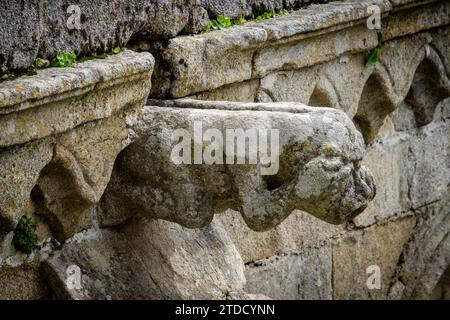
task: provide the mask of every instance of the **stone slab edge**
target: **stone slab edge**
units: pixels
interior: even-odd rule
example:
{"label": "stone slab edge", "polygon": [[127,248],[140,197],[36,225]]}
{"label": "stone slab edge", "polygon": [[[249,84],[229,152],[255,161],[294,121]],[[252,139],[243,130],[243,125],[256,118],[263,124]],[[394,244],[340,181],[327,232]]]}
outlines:
{"label": "stone slab edge", "polygon": [[6,81],[0,84],[0,116],[6,114],[35,107],[44,104],[57,101],[84,94],[87,92],[94,90],[95,86],[100,85],[108,87],[123,81],[127,81],[130,77],[141,78],[150,77],[154,66],[154,59],[152,55],[146,52],[138,53],[128,50],[119,54],[110,56],[104,59],[97,59],[79,63],[74,68],[51,68],[40,70],[33,76],[26,76],[10,81]]}

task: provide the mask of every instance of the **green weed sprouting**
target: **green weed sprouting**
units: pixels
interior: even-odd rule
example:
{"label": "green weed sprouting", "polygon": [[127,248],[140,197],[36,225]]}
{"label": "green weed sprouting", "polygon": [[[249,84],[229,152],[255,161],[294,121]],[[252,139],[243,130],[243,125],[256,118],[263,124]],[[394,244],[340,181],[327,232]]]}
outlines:
{"label": "green weed sprouting", "polygon": [[38,70],[48,67],[50,64],[48,60],[43,59],[39,57],[37,57],[34,62],[32,66],[27,70],[27,74],[30,75],[36,75]]}
{"label": "green weed sprouting", "polygon": [[239,17],[237,18],[232,20],[232,24],[235,25],[241,25],[247,22],[247,20],[243,17]]}
{"label": "green weed sprouting", "polygon": [[120,54],[118,53],[122,52],[122,48],[120,47],[115,47],[117,48],[113,48],[111,51],[111,54]]}
{"label": "green weed sprouting", "polygon": [[47,60],[44,60],[38,57],[38,59],[37,57],[34,63],[33,66],[35,69],[41,69],[47,66],[48,62]]}
{"label": "green weed sprouting", "polygon": [[51,62],[51,66],[56,67],[71,67],[76,63],[77,59],[77,55],[73,52],[58,52],[55,57]]}
{"label": "green weed sprouting", "polygon": [[16,249],[25,253],[30,254],[33,250],[37,248],[38,238],[34,231],[36,226],[35,222],[31,218],[24,216],[22,216],[14,232],[14,237],[13,235],[12,243]]}
{"label": "green weed sprouting", "polygon": [[273,9],[273,10],[268,11],[257,17],[256,20],[259,21],[268,20],[276,17],[281,15],[285,15],[289,14],[289,11],[285,9],[283,9],[279,11],[278,12]]}
{"label": "green weed sprouting", "polygon": [[379,60],[382,47],[382,41],[383,37],[381,32],[377,32],[378,44],[374,49],[370,50],[367,57],[365,66],[368,67],[374,66]]}
{"label": "green weed sprouting", "polygon": [[228,16],[224,14],[217,17],[217,19],[213,20],[210,21],[204,29],[203,32],[206,32],[204,33],[214,30],[219,30],[230,27],[232,25],[232,21],[231,20]]}
{"label": "green weed sprouting", "polygon": [[[225,14],[218,16],[216,20],[211,20],[204,29],[201,33],[205,33],[216,30],[220,30],[231,27],[233,25],[242,25],[248,21],[242,16],[234,19],[231,19]],[[257,17],[253,17],[251,18],[257,21],[262,21],[271,19],[281,15],[285,15],[289,14],[289,10],[283,9],[279,11],[274,10],[268,11]]]}

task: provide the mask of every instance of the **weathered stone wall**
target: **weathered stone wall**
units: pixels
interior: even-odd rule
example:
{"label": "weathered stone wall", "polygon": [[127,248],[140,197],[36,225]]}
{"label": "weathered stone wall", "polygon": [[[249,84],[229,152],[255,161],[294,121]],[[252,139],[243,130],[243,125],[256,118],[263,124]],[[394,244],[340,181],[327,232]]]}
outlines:
{"label": "weathered stone wall", "polygon": [[[385,298],[424,298],[429,296],[448,264],[448,225],[449,143],[448,109],[449,105],[449,28],[441,26],[449,24],[449,5],[439,1],[422,6],[399,10],[404,3],[384,3],[383,36],[385,40],[379,63],[372,69],[364,66],[367,50],[376,45],[376,33],[367,29],[364,18],[369,1],[349,5],[351,14],[344,17],[345,6],[316,8],[311,18],[300,16],[292,23],[292,16],[281,18],[269,24],[249,24],[237,30],[208,34],[201,37],[177,38],[163,44],[139,44],[138,48],[147,48],[159,58],[153,81],[152,96],[190,97],[200,99],[263,102],[295,101],[318,107],[330,106],[343,110],[358,124],[368,145],[364,162],[374,175],[377,195],[366,210],[351,222],[342,226],[332,226],[316,220],[305,213],[294,214],[273,230],[263,233],[251,231],[237,213],[230,211],[218,217],[232,237],[246,265],[247,291],[262,294],[275,298],[308,299]],[[368,290],[366,268],[378,264],[382,274],[382,290]],[[313,17],[330,17],[318,25]],[[412,263],[413,256],[424,261]],[[338,18],[339,26],[332,24]]]}
{"label": "weathered stone wall", "polygon": [[224,14],[231,18],[256,16],[266,11],[299,8],[314,3],[328,2],[326,1],[296,0],[283,1],[277,0],[143,0],[120,1],[100,0],[95,1],[81,0],[72,1],[28,0],[3,0],[0,4],[0,77],[6,73],[24,71],[32,65],[37,57],[51,59],[59,51],[74,51],[81,55],[100,54],[117,47],[123,47],[132,39],[163,39],[172,38],[181,33],[200,33],[210,20]]}
{"label": "weathered stone wall", "polygon": [[[61,48],[81,51],[80,42],[89,47],[95,37],[102,37],[100,51],[131,40],[126,51],[109,57],[80,63],[74,68],[40,70],[37,75],[0,83],[0,279],[7,285],[0,287],[0,298],[122,299],[126,298],[175,299],[406,299],[448,298],[448,271],[450,259],[450,27],[450,4],[446,1],[350,1],[312,6],[265,22],[251,22],[225,30],[192,36],[175,36],[181,32],[191,32],[188,26],[193,10],[206,11],[210,18],[224,12],[232,16],[256,14],[282,2],[254,0],[238,10],[235,1],[207,1],[171,6],[172,12],[146,0],[145,19],[162,13],[183,25],[157,23],[147,30],[144,24],[126,24],[122,31],[114,23],[102,25],[67,47],[67,35],[56,33],[63,41],[39,48],[50,55]],[[213,127],[226,128],[227,124],[264,127],[272,124],[287,129],[280,139],[296,145],[314,137],[318,147],[293,153],[305,163],[286,158],[286,165],[293,170],[276,178],[278,191],[265,188],[271,183],[259,176],[259,167],[208,166],[201,170],[173,166],[168,159],[170,129],[188,126],[199,119]],[[39,248],[29,255],[16,251],[11,243],[16,225],[22,215],[32,216],[38,224]],[[378,4],[383,14],[383,44],[379,61],[373,66],[364,66],[368,51],[377,46],[377,33],[366,26],[368,6]],[[368,268],[376,265],[381,273],[381,289],[368,288]],[[81,289],[67,286],[70,266],[81,267]],[[334,173],[351,172],[339,185],[326,169],[339,162]],[[119,6],[110,10],[141,17],[140,11],[128,11]],[[321,191],[315,202],[304,196],[319,187]],[[0,65],[11,71],[11,58],[0,60]],[[14,61],[33,61],[37,52]],[[119,29],[123,38],[107,39]],[[305,1],[291,1],[292,8]],[[47,3],[39,2],[41,11]],[[30,53],[27,48],[16,52]]]}

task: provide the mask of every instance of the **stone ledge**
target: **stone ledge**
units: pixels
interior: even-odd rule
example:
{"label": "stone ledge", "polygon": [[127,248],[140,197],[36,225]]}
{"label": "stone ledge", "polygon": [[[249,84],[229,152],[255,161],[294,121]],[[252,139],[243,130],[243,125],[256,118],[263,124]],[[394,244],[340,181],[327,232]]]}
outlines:
{"label": "stone ledge", "polygon": [[[15,80],[5,82],[0,84],[0,148],[43,138],[52,134],[60,133],[86,122],[103,118],[109,116],[116,110],[139,100],[145,101],[145,92],[149,90],[151,73],[153,69],[154,59],[149,53],[137,53],[127,50],[122,53],[102,59],[93,60],[77,64],[74,68],[52,68],[41,70],[34,76],[21,77]],[[117,99],[114,103],[111,99]]]}
{"label": "stone ledge", "polygon": [[262,22],[253,22],[247,23],[237,28],[257,28],[265,30],[267,34],[267,41],[276,41],[292,37],[299,36],[306,37],[314,35],[314,33],[323,30],[328,33],[331,28],[341,29],[360,22],[371,15],[366,11],[371,5],[375,5],[379,6],[382,14],[386,13],[392,10],[392,6],[390,2],[386,0],[363,0],[361,1],[345,1],[341,2],[337,1],[326,4],[318,5],[312,5],[307,8],[295,11],[286,16],[282,16]]}
{"label": "stone ledge", "polygon": [[183,36],[163,42],[145,43],[136,44],[134,48],[150,50],[159,59],[154,76],[152,96],[157,97],[165,96],[182,97],[218,88],[225,85],[262,77],[274,71],[298,69],[331,60],[345,53],[365,52],[377,46],[377,36],[375,30],[366,29],[365,20],[368,16],[367,9],[370,5],[376,4],[380,5],[384,14],[383,25],[383,34],[386,41],[450,23],[450,3],[442,1],[398,2],[395,12],[390,2],[367,0],[357,3],[353,2],[331,3],[297,11],[289,15],[258,23],[253,22],[228,29],[195,36]]}
{"label": "stone ledge", "polygon": [[101,83],[122,79],[126,81],[128,77],[140,74],[144,76],[152,71],[154,60],[150,54],[146,53],[138,53],[128,50],[122,53],[110,56],[104,59],[97,59],[79,63],[74,68],[51,68],[39,70],[35,76],[29,76],[23,77],[10,81],[0,83],[0,114],[7,114],[15,111],[27,109],[42,104],[42,101],[49,102],[56,101],[78,95],[83,92],[77,91],[87,88],[92,89],[91,87]]}
{"label": "stone ledge", "polygon": [[140,108],[146,101],[150,89],[154,58],[148,53],[125,51],[116,55],[77,64],[75,68],[52,68],[39,71],[35,76],[23,77],[0,84],[0,135],[0,237],[14,229],[21,216],[34,214],[43,216],[49,223],[53,238],[63,240],[92,225],[92,212],[108,182],[116,156],[127,145],[128,133],[125,117],[126,112]]}

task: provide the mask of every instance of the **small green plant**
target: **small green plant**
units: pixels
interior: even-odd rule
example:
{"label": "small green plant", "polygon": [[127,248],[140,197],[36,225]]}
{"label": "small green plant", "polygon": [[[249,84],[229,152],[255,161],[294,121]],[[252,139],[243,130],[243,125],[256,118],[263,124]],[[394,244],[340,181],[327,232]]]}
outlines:
{"label": "small green plant", "polygon": [[111,50],[112,55],[113,54],[120,54],[118,53],[122,52],[122,48],[118,47],[114,48]]}
{"label": "small green plant", "polygon": [[38,57],[39,58],[36,58],[32,66],[28,69],[27,74],[32,75],[38,74],[37,73],[37,71],[44,68],[49,67],[50,65],[49,61]]}
{"label": "small green plant", "polygon": [[[233,25],[242,25],[248,21],[242,16],[234,19],[230,19],[227,15],[223,14],[225,15],[221,15],[216,19],[210,21],[207,26],[203,29],[202,33],[206,33],[215,30],[221,30],[232,26]],[[279,11],[274,10],[268,11],[257,17],[252,16],[252,19],[259,21],[268,20],[281,15],[285,15],[289,14],[289,10],[283,9]]]}
{"label": "small green plant", "polygon": [[48,66],[48,61],[40,58],[38,58],[40,57],[36,58],[35,63],[34,61],[33,67],[37,69],[41,69]]}
{"label": "small green plant", "polygon": [[268,20],[273,18],[277,16],[277,14],[275,10],[274,9],[266,12],[265,12],[261,15],[256,18],[259,21]]}
{"label": "small green plant", "polygon": [[241,25],[247,22],[247,20],[243,17],[240,17],[233,19],[232,22],[233,25]]}
{"label": "small green plant", "polygon": [[378,61],[380,56],[380,54],[382,47],[382,34],[381,32],[377,32],[378,44],[375,48],[369,51],[366,61],[366,67],[370,67],[375,65]]}
{"label": "small green plant", "polygon": [[219,30],[227,28],[231,26],[232,25],[232,21],[231,20],[228,16],[224,14],[217,17],[217,19],[213,20],[210,21],[203,31],[204,32],[208,32],[214,30]]}
{"label": "small green plant", "polygon": [[285,9],[281,9],[281,10],[277,12],[273,9],[273,10],[268,11],[257,17],[256,16],[256,20],[260,22],[262,21],[271,19],[281,15],[288,15],[289,13],[289,11]]}
{"label": "small green plant", "polygon": [[36,224],[34,222],[30,217],[22,216],[14,232],[14,237],[13,235],[12,243],[16,249],[25,253],[30,254],[33,250],[37,248],[38,238],[34,231],[35,231]]}
{"label": "small green plant", "polygon": [[77,59],[77,55],[73,52],[58,52],[56,56],[51,62],[51,66],[56,67],[71,67],[75,64]]}

